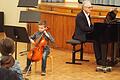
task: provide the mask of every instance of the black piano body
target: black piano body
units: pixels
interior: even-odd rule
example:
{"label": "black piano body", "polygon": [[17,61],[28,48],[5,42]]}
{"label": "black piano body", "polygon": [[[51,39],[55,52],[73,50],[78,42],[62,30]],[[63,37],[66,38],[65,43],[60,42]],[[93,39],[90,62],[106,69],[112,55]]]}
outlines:
{"label": "black piano body", "polygon": [[94,26],[94,32],[93,30],[94,39],[102,43],[106,43],[117,42],[119,41],[119,35],[118,37],[119,33],[119,29],[120,25],[118,23],[114,24],[98,23],[95,23]]}
{"label": "black piano body", "polygon": [[[115,43],[119,44],[120,40],[120,24],[118,21],[116,24],[112,24],[100,23],[95,23],[94,26],[94,31],[89,35],[93,35],[93,42],[95,40],[100,42],[102,44],[110,44],[108,43],[112,44],[112,48],[111,52],[112,50],[111,60],[113,65],[116,64],[116,58],[120,56],[115,56],[116,54],[114,50],[115,50],[115,47],[119,48],[118,47],[120,46],[116,45],[118,46],[114,46]],[[117,50],[117,55],[119,55],[119,53]],[[109,51],[109,48],[108,49]]]}

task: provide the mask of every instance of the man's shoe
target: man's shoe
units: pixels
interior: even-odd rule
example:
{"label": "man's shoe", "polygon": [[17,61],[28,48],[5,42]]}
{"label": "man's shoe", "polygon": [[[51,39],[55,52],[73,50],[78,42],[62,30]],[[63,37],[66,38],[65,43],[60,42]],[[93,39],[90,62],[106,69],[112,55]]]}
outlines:
{"label": "man's shoe", "polygon": [[45,76],[46,74],[47,73],[43,72],[42,71],[41,76]]}
{"label": "man's shoe", "polygon": [[98,60],[96,63],[98,64],[96,65],[102,65],[102,63],[103,65],[102,60]]}

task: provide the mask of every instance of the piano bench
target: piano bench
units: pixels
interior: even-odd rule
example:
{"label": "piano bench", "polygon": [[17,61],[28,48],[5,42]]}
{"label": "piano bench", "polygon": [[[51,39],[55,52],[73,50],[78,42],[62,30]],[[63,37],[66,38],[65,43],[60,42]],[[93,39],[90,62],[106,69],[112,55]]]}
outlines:
{"label": "piano bench", "polygon": [[[84,43],[78,40],[72,39],[65,42],[68,44],[71,44],[73,48],[72,49],[72,62],[67,62],[65,63],[72,64],[81,64],[81,62],[77,63],[74,61],[90,61],[88,60],[83,60],[83,45]],[[78,52],[80,52],[80,59],[76,59],[75,56],[75,54]],[[80,49],[76,50],[76,46],[79,45],[80,45]]]}

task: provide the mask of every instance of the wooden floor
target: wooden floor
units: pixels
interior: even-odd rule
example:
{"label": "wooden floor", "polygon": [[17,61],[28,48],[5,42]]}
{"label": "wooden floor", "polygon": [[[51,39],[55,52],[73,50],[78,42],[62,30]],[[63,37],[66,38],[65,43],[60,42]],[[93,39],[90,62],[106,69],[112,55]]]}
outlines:
{"label": "wooden floor", "polygon": [[[25,77],[28,78],[30,80],[120,80],[120,64],[119,64],[114,67],[113,66],[112,72],[102,73],[104,72],[96,72],[96,67],[97,67],[95,63],[95,61],[94,54],[92,54],[84,53],[84,57],[85,59],[89,59],[91,61],[89,62],[82,62],[82,65],[72,64],[68,64],[64,63],[67,61],[71,61],[71,51],[62,50],[52,49],[51,50],[51,54],[50,54],[53,58],[53,64],[52,66],[51,64],[51,60],[52,59],[48,58],[47,63],[47,69],[46,76],[42,76],[40,75],[41,73],[41,66],[40,62],[37,63],[37,67],[35,71],[35,65],[33,62],[32,71],[30,75],[30,76]],[[18,60],[19,60],[21,65],[21,69],[24,69],[26,62],[26,55],[22,56],[21,56],[18,54]],[[21,43],[19,44],[18,42],[18,53],[21,51],[23,51],[25,48],[25,46],[21,46],[26,44]],[[79,52],[77,55],[78,59],[79,57]],[[53,69],[52,68],[53,65]]]}
{"label": "wooden floor", "polygon": [[[91,61],[89,62],[82,62],[82,65],[71,64],[67,64],[64,62],[69,61],[71,61],[71,51],[62,50],[52,49],[51,50],[51,54],[50,54],[53,58],[53,64],[52,66],[51,64],[51,60],[52,59],[48,58],[47,63],[47,69],[46,76],[41,76],[41,63],[39,62],[37,63],[36,70],[35,69],[35,64],[33,63],[31,75],[30,73],[30,76],[26,76],[29,80],[120,80],[120,64],[117,64],[117,65],[113,67],[112,72],[102,73],[104,72],[96,72],[96,67],[97,67],[95,63],[95,61],[94,54],[92,54],[84,53],[84,59],[88,59]],[[24,43],[18,43],[17,49],[18,53],[17,58],[19,61],[21,65],[21,69],[23,70],[26,64],[26,55],[22,56],[19,55],[19,52],[26,50],[26,44]],[[78,59],[79,57],[79,52],[77,55]],[[1,38],[3,38],[2,36]],[[53,69],[52,68],[53,65]],[[25,75],[23,76],[25,77]]]}

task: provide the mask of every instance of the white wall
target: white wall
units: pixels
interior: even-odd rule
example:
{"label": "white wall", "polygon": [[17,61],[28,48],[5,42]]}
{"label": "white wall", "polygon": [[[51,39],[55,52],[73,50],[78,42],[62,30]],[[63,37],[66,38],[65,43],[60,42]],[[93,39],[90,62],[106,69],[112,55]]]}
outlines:
{"label": "white wall", "polygon": [[0,11],[3,11],[5,16],[4,15],[5,19],[5,23],[4,21],[5,25],[11,25],[20,26],[23,27],[21,26],[26,27],[26,23],[19,23],[20,10],[21,11],[26,10],[26,8],[17,7],[18,3],[19,0],[0,0]]}

